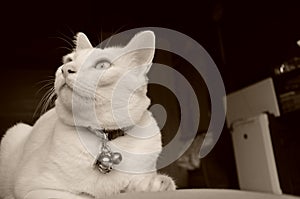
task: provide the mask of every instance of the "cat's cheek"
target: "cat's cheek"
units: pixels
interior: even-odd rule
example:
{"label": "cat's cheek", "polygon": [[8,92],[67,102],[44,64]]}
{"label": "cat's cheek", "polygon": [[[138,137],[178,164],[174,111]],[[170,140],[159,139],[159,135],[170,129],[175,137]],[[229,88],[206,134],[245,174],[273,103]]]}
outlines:
{"label": "cat's cheek", "polygon": [[65,80],[62,75],[57,75],[55,79],[54,86],[55,90],[58,95],[59,91],[66,82],[65,81]]}
{"label": "cat's cheek", "polygon": [[62,71],[61,73],[63,66],[62,64],[56,71],[55,74],[56,78],[57,77],[61,75],[62,75]]}

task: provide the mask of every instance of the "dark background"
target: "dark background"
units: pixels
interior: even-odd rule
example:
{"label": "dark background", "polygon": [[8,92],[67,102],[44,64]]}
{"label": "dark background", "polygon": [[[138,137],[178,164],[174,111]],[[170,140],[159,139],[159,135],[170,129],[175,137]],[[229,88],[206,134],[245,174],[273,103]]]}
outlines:
{"label": "dark background", "polygon": [[281,1],[266,1],[208,0],[193,2],[186,1],[182,2],[152,1],[127,2],[91,1],[57,1],[22,1],[16,2],[12,1],[7,5],[2,5],[1,19],[2,49],[2,69],[12,70],[17,69],[55,69],[60,63],[60,57],[69,51],[61,47],[70,47],[59,38],[72,38],[75,32],[83,31],[90,37],[95,46],[99,43],[101,31],[107,34],[102,37],[107,37],[111,34],[132,28],[150,26],[170,28],[181,32],[197,40],[210,54],[218,65],[224,79],[227,92],[232,91],[261,79],[269,75],[273,67],[299,53],[300,49],[296,46],[296,42],[300,37],[300,27],[299,23],[300,17],[300,2],[287,0]]}
{"label": "dark background", "polygon": [[[0,129],[2,133],[10,126],[19,121],[33,123],[37,117],[32,115],[47,87],[38,91],[45,84],[44,79],[51,79],[56,69],[61,63],[61,57],[70,51],[68,42],[72,40],[75,33],[79,31],[85,32],[94,45],[115,33],[133,28],[150,26],[168,28],[179,31],[191,37],[200,43],[208,52],[216,63],[221,73],[228,93],[272,75],[272,69],[285,61],[295,56],[299,56],[300,49],[295,42],[300,39],[300,1],[295,1],[229,0],[207,0],[194,2],[182,1],[143,1],[135,2],[121,1],[67,1],[50,0],[46,1],[13,1],[1,6],[1,66],[0,86],[1,90],[0,111]],[[230,187],[234,189],[237,185],[232,148],[229,134],[223,133],[216,147],[203,163],[206,168],[207,172],[196,171],[190,174],[196,178],[189,184],[205,187]],[[200,182],[198,176],[202,176]]]}

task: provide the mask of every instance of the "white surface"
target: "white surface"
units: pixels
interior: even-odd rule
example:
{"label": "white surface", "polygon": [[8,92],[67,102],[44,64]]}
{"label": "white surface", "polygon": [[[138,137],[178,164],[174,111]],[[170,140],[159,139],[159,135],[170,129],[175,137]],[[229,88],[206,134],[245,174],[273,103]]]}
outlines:
{"label": "white surface", "polygon": [[[152,193],[148,192],[146,193],[126,193],[117,195],[113,197],[107,199],[154,199],[152,198],[159,199],[184,199],[182,198],[191,199],[298,199],[300,198],[288,195],[278,195],[261,193],[236,190],[222,189],[187,189],[183,190],[179,190],[170,192],[156,192]],[[25,199],[50,199],[48,198],[55,199],[86,199],[88,198],[78,197],[64,192],[45,190],[41,190],[37,191],[32,191]]]}
{"label": "white surface", "polygon": [[282,194],[280,187],[271,140],[268,123],[268,119],[267,114],[260,114],[260,115],[241,121],[234,123],[233,127],[232,136],[234,148],[234,152],[235,156],[238,174],[239,184],[242,190],[260,191],[267,192],[277,194]]}
{"label": "white surface", "polygon": [[274,87],[272,78],[268,78],[264,80],[235,92],[232,93],[227,96],[227,124],[229,128],[235,121],[252,117],[261,113],[266,112],[272,113],[276,116],[279,116],[280,114]]}
{"label": "white surface", "polygon": [[34,190],[30,192],[26,195],[24,199],[92,199],[94,198],[86,195],[79,196],[66,191],[55,190],[49,189],[42,189],[40,190]]}

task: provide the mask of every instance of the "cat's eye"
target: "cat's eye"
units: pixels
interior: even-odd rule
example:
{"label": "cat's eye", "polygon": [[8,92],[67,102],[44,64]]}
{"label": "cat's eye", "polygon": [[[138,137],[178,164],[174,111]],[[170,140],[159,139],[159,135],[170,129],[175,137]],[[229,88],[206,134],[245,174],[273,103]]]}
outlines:
{"label": "cat's eye", "polygon": [[111,63],[110,62],[105,60],[106,61],[103,60],[101,61],[99,61],[95,66],[96,69],[106,69],[110,67],[111,67]]}
{"label": "cat's eye", "polygon": [[66,57],[63,57],[63,63],[68,63],[73,61],[72,57],[68,56],[64,56]]}
{"label": "cat's eye", "polygon": [[72,60],[72,58],[68,57],[67,59],[66,57],[66,62],[71,62]]}

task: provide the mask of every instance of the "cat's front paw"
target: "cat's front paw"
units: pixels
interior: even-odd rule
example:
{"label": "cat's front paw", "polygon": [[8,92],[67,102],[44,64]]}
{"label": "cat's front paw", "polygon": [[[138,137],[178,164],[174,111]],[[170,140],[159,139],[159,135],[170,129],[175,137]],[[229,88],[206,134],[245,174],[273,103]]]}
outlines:
{"label": "cat's front paw", "polygon": [[164,175],[156,175],[156,176],[153,180],[152,184],[152,188],[153,190],[151,191],[171,191],[176,189],[176,186],[173,179],[171,177]]}
{"label": "cat's front paw", "polygon": [[130,186],[130,191],[136,191],[151,192],[164,191],[168,191],[175,190],[176,188],[176,186],[173,180],[173,179],[168,176],[159,174],[151,176],[148,176],[138,181],[133,182]]}

